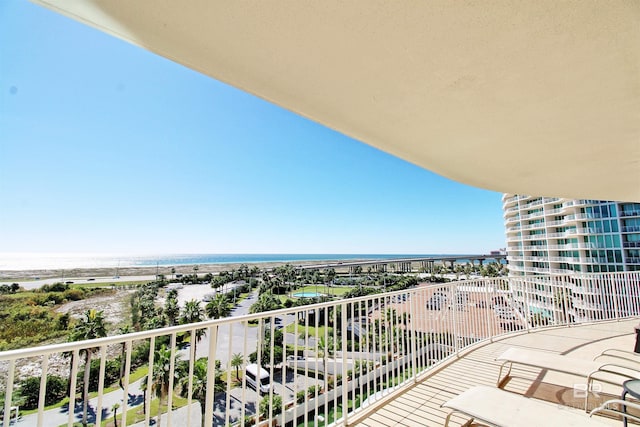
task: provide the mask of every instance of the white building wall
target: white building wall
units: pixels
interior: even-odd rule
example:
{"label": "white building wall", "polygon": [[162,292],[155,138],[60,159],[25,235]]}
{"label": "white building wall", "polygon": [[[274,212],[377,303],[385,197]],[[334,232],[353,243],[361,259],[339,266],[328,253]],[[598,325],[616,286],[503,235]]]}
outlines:
{"label": "white building wall", "polygon": [[[533,276],[543,274],[566,274],[629,271],[640,270],[640,203],[627,203],[593,200],[580,200],[525,196],[504,193],[502,198],[508,259],[510,276]],[[576,316],[590,318],[603,307],[597,294],[605,292],[603,288],[584,290],[579,284],[570,291]],[[537,306],[552,306],[554,297],[541,289]]]}

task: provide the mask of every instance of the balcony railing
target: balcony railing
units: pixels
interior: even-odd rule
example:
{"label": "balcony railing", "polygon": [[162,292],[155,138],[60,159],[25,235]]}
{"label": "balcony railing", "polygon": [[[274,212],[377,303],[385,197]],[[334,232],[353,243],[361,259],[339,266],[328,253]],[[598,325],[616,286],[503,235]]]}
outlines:
{"label": "balcony railing", "polygon": [[[152,411],[151,400],[160,396],[163,412],[163,425],[200,425],[202,418],[205,425],[294,425],[312,423],[319,425],[347,425],[374,407],[375,401],[403,391],[416,382],[421,375],[475,343],[519,330],[589,321],[618,319],[640,314],[640,272],[582,275],[555,275],[481,279],[420,286],[410,289],[202,322],[97,339],[0,352],[0,378],[4,399],[4,413],[9,415],[21,383],[29,375],[38,376],[40,387],[35,412],[28,418],[28,425],[50,425],[55,414],[67,417],[61,424],[74,425],[82,415],[82,387],[84,371],[97,394],[87,402],[94,425],[113,418],[114,401],[120,405],[118,426],[126,427],[128,410],[142,414],[145,425],[157,418],[157,404]],[[69,380],[68,410],[46,410],[47,378],[54,375],[63,376]],[[247,365],[254,361],[263,367],[255,372],[264,376],[263,385],[253,383]],[[108,373],[114,366],[122,386],[106,390]],[[95,359],[90,370],[84,369],[87,360]],[[4,427],[10,426],[9,416],[4,418]],[[318,293],[327,293],[328,288],[319,287]]]}
{"label": "balcony railing", "polygon": [[528,214],[522,215],[520,217],[521,220],[525,220],[533,218],[538,218],[536,217],[544,216],[544,211],[540,210],[542,211],[533,212]]}

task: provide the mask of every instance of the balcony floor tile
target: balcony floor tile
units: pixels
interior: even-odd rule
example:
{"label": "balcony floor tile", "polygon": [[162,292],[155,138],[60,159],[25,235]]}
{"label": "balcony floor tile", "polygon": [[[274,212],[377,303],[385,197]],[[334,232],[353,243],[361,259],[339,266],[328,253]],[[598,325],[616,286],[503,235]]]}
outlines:
{"label": "balcony floor tile", "polygon": [[[494,359],[509,347],[521,347],[548,351],[591,360],[605,348],[616,348],[632,351],[635,343],[634,327],[638,324],[638,318],[628,320],[549,329],[526,332],[497,339],[461,353],[460,357],[446,362],[401,394],[383,404],[373,407],[369,414],[351,425],[359,427],[370,427],[387,426],[392,427],[443,426],[448,411],[439,407],[449,399],[475,385],[488,385],[495,386],[500,366]],[[573,385],[584,380],[575,376],[515,365],[512,370],[509,380],[503,385],[503,389],[531,397],[561,404],[570,408],[576,406],[582,412],[581,399],[574,399]],[[602,398],[618,398],[621,392],[620,387],[604,384]],[[469,420],[463,416],[453,415],[451,426],[461,426]],[[603,421],[619,426],[622,422],[612,418],[598,417]]]}

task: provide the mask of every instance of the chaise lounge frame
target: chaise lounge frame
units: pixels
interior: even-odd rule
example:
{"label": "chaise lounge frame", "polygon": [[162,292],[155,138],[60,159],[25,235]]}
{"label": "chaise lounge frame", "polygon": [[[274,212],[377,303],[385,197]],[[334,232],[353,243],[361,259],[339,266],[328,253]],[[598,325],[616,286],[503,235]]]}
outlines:
{"label": "chaise lounge frame", "polygon": [[[585,410],[588,410],[588,400],[594,379],[607,383],[622,386],[623,380],[640,378],[640,372],[633,367],[619,363],[612,363],[611,361],[585,360],[569,356],[537,350],[525,349],[512,347],[497,357],[496,361],[502,362],[498,376],[497,387],[510,375],[513,364],[516,364],[570,374],[585,378],[586,389],[585,394]],[[502,375],[505,365],[509,369],[503,379]],[[612,356],[603,352],[600,356]],[[603,377],[602,374],[609,374],[609,377]],[[611,374],[617,379],[611,379]]]}
{"label": "chaise lounge frame", "polygon": [[522,427],[538,427],[542,424],[567,427],[598,427],[611,426],[591,417],[597,413],[603,413],[619,415],[636,421],[640,421],[636,416],[621,412],[612,408],[612,404],[623,405],[640,411],[640,405],[626,401],[616,400],[608,401],[588,414],[566,407],[530,398],[494,387],[481,385],[473,387],[444,403],[442,407],[451,409],[445,420],[444,426],[448,427],[453,414],[460,413],[472,418],[465,425],[475,420],[490,426],[501,427],[517,426]]}

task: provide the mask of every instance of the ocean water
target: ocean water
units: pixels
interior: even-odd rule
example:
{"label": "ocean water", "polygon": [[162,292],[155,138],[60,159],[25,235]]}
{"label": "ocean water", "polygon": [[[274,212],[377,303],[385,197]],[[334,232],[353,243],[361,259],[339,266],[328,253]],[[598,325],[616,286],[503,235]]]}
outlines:
{"label": "ocean water", "polygon": [[127,256],[108,254],[32,253],[0,253],[0,271],[11,271],[57,269],[88,268],[142,267],[157,266],[169,266],[240,263],[252,264],[267,262],[290,262],[303,263],[307,261],[359,260],[418,258],[444,256],[453,256],[455,255],[432,254],[175,254]]}

